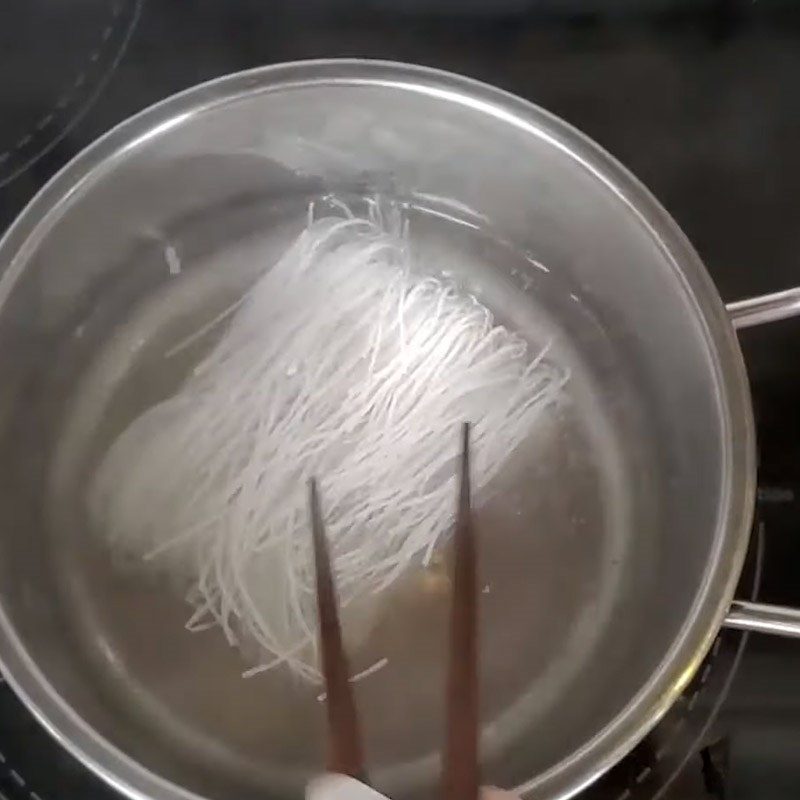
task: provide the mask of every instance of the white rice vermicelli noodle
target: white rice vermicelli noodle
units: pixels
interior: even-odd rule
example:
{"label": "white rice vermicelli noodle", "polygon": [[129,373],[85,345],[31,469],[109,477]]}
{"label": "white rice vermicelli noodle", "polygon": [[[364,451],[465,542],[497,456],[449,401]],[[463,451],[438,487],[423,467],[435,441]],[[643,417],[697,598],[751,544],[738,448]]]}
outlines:
{"label": "white rice vermicelli noodle", "polygon": [[412,267],[407,231],[396,212],[385,214],[375,204],[367,217],[357,217],[344,207],[338,215],[314,219],[281,257],[216,324],[227,327],[175,395],[144,412],[115,440],[101,462],[89,492],[89,506],[95,524],[112,547],[184,582],[193,610],[186,626],[192,631],[218,625],[229,641],[257,659],[249,675],[283,664],[308,680],[317,680],[314,577],[306,480],[318,477],[340,603],[344,610],[354,599],[386,589],[412,565],[424,563],[448,534],[454,504],[459,424],[472,422],[472,481],[478,495],[532,431],[544,409],[557,398],[568,372],[494,320],[486,306],[442,280],[421,275]]}

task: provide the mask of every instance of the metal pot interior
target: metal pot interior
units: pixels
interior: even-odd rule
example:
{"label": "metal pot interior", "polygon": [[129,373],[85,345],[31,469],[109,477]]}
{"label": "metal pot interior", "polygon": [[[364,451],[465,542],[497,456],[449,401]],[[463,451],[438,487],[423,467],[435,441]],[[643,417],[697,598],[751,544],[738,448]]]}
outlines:
{"label": "metal pot interior", "polygon": [[[164,361],[164,351],[242,289],[302,229],[310,200],[332,193],[353,202],[377,192],[406,204],[414,247],[436,275],[445,265],[503,321],[536,342],[551,338],[557,357],[571,368],[569,400],[515,456],[479,515],[482,581],[490,589],[481,599],[483,750],[487,783],[536,787],[538,797],[567,796],[613,763],[653,724],[690,677],[730,600],[746,537],[752,490],[752,427],[741,357],[718,298],[700,262],[667,215],[632,177],[576,131],[522,101],[469,81],[425,70],[362,62],[330,62],[273,68],[226,78],[171,99],[116,129],[74,161],[42,191],[0,246],[0,575],[0,655],[9,678],[50,728],[87,763],[131,796],[243,798],[295,794],[323,762],[323,717],[317,689],[278,672],[243,680],[243,658],[215,631],[185,632],[186,608],[177,588],[118,564],[91,529],[84,502],[87,481],[110,440],[140,411],[174,391],[201,353],[190,350],[177,361]],[[446,593],[424,591],[411,575],[379,603],[378,624],[353,658],[359,665],[386,654],[389,666],[357,687],[373,780],[392,796],[428,795],[435,788],[442,735]],[[181,273],[172,275],[164,256],[170,244],[181,254]]]}

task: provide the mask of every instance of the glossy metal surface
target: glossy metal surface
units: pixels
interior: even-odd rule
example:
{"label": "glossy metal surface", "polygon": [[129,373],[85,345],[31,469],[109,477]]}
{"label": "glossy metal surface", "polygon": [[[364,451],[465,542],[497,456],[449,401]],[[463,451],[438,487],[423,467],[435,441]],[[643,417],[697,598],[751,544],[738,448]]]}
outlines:
{"label": "glossy metal surface", "polygon": [[[576,316],[562,331],[585,371],[586,402],[548,447],[532,453],[535,468],[547,467],[547,496],[537,498],[534,470],[528,490],[488,510],[491,526],[509,536],[501,550],[487,548],[480,562],[497,571],[489,601],[520,624],[509,639],[500,625],[483,626],[487,699],[513,692],[486,730],[487,779],[544,798],[569,797],[620,759],[655,724],[690,680],[723,620],[741,567],[752,513],[754,462],[753,432],[745,370],[726,311],[696,254],[669,216],[636,180],[598,147],[560,120],[508,94],[456,76],[402,65],[354,61],[293,64],[229,76],[178,95],[114,129],[72,162],[43,189],[0,243],[0,431],[0,526],[0,658],[5,674],[41,721],[83,761],[127,796],[160,800],[275,796],[289,792],[310,773],[316,750],[299,750],[320,712],[311,702],[307,727],[294,725],[306,712],[285,701],[291,689],[241,682],[235,655],[207,641],[176,636],[185,612],[156,586],[135,585],[112,570],[72,507],[83,473],[57,454],[102,432],[109,399],[148,354],[150,326],[177,302],[163,258],[164,243],[178,230],[188,271],[193,258],[215,263],[218,277],[254,256],[241,252],[243,239],[281,220],[275,205],[296,197],[295,212],[324,191],[393,191],[412,196],[416,205],[489,228],[518,252],[531,254],[514,273],[490,259],[510,314],[532,310],[548,290],[541,267],[574,288],[544,310],[560,323],[562,311]],[[401,769],[431,734],[405,706],[381,714],[399,741],[381,740],[384,772]],[[395,695],[426,705],[425,680],[409,666]],[[103,368],[72,409],[75,376],[88,372],[99,350]],[[422,608],[405,632],[404,648],[436,615]],[[618,485],[602,484],[608,453],[624,465]],[[363,685],[363,702],[379,705],[394,696]],[[143,301],[161,288],[166,292],[158,314]],[[582,449],[568,437],[583,423],[588,430]],[[592,462],[576,469],[575,452]]]}
{"label": "glossy metal surface", "polygon": [[724,621],[725,627],[792,638],[800,638],[800,610],[795,608],[743,601],[735,601]]}
{"label": "glossy metal surface", "polygon": [[749,298],[727,304],[727,309],[735,328],[741,329],[794,317],[800,315],[800,288],[792,288],[766,295]]}
{"label": "glossy metal surface", "polygon": [[[722,625],[729,628],[789,638],[800,638],[800,609],[789,607],[743,601],[734,601]],[[729,303],[726,307],[734,327],[738,330],[795,317],[800,315],[800,288],[792,288],[782,291],[753,297]]]}

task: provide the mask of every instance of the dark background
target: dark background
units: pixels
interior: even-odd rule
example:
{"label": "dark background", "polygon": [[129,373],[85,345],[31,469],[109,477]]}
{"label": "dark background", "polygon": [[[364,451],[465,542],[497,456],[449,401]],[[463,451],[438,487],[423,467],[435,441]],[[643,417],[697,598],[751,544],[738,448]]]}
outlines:
{"label": "dark background", "polygon": [[[251,0],[1,0],[0,5],[0,232],[38,188],[75,153],[125,117],[179,90],[221,74],[273,62],[315,57],[364,56],[415,62],[460,72],[499,86],[534,101],[585,131],[637,174],[670,211],[698,249],[725,301],[800,284],[800,2],[757,0],[317,0],[286,2]],[[800,319],[741,332],[741,339],[751,378],[759,433],[767,545],[763,597],[800,606],[800,518],[796,499],[800,486]],[[800,797],[800,644],[754,637],[721,721],[730,741],[730,797]],[[0,752],[21,740],[20,730],[36,723],[16,720],[10,746],[1,739],[11,728],[0,701]],[[0,794],[21,788],[13,777],[0,779]],[[64,784],[65,795],[79,796],[78,788]]]}

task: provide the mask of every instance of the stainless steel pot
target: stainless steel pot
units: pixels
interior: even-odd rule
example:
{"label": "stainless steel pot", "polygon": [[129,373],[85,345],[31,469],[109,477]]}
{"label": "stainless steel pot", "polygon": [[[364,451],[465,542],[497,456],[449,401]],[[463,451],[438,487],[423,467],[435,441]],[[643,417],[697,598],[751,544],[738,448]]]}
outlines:
{"label": "stainless steel pot", "polygon": [[[30,203],[0,243],[0,656],[3,672],[39,720],[76,756],[121,792],[135,798],[252,797],[294,791],[313,767],[317,745],[304,749],[319,716],[312,704],[286,704],[295,687],[241,681],[237,658],[214,640],[181,634],[182,608],[164,589],[116,569],[88,531],[78,502],[86,471],[119,418],[154,401],[148,381],[133,381],[188,308],[230,288],[227,277],[280,242],[259,240],[259,231],[293,231],[309,200],[331,191],[354,195],[377,191],[399,194],[420,214],[418,229],[436,254],[439,220],[463,264],[483,263],[486,273],[464,271],[473,289],[502,300],[511,319],[549,318],[575,365],[576,419],[543,451],[525,491],[514,495],[525,529],[483,558],[498,587],[494,623],[483,626],[489,705],[485,738],[487,779],[542,798],[569,797],[619,760],[651,729],[687,684],[721,625],[800,636],[797,611],[731,602],[750,533],[755,482],[754,434],[746,375],[734,328],[800,313],[800,289],[724,307],[700,260],[668,214],[626,170],[578,131],[525,101],[465,78],[416,67],[368,61],[326,61],[282,65],[225,77],[175,96],[123,123],[75,158]],[[436,715],[420,723],[439,684],[408,665],[395,693],[363,687],[364,716],[375,718],[376,773],[387,792],[423,791],[435,752]],[[515,528],[509,494],[493,520],[496,530]],[[395,728],[404,733],[399,744],[385,737]]]}

